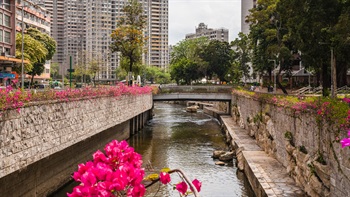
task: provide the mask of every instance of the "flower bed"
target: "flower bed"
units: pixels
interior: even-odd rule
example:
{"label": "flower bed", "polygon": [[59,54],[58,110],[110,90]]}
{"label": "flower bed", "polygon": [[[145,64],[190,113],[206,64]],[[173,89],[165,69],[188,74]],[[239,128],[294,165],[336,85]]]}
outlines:
{"label": "flower bed", "polygon": [[69,89],[60,91],[50,90],[46,90],[42,92],[35,92],[34,90],[30,90],[14,89],[10,86],[3,90],[0,90],[0,110],[16,109],[19,113],[20,108],[31,102],[46,101],[54,100],[65,101],[69,101],[79,99],[92,99],[98,97],[110,96],[118,98],[123,95],[131,95],[148,94],[152,92],[152,88],[147,86],[145,87],[134,86],[130,87],[123,84],[118,84],[120,85],[115,86],[95,88],[88,87],[79,89]]}

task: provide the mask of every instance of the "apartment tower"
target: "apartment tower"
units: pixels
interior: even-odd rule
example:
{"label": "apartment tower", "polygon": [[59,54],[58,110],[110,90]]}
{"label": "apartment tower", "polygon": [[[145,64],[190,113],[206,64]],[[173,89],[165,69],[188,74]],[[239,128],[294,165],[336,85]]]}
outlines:
{"label": "apartment tower", "polygon": [[[55,0],[51,1],[45,0],[37,0],[40,1],[45,1],[46,8],[52,12],[53,23],[52,23],[51,34],[58,43],[57,52],[54,58],[54,62],[58,62],[65,72],[69,67],[70,56],[73,61],[73,67],[77,65],[84,65],[89,66],[88,62],[95,61],[99,66],[99,71],[95,80],[108,81],[115,81],[116,77],[116,69],[119,65],[119,57],[118,53],[110,53],[109,48],[111,41],[110,36],[112,32],[116,27],[118,18],[123,15],[122,9],[128,2],[128,0]],[[143,59],[144,64],[166,68],[169,62],[168,55],[168,0],[139,0],[143,7],[144,13],[147,18],[147,26],[144,31],[147,41],[144,52]]]}
{"label": "apartment tower", "polygon": [[201,37],[206,37],[210,40],[216,40],[228,42],[229,38],[229,36],[228,38],[229,33],[228,29],[222,28],[216,29],[208,28],[204,23],[200,23],[198,27],[196,27],[196,32],[194,33],[186,34],[186,39],[193,39]]}
{"label": "apartment tower", "polygon": [[249,14],[249,10],[255,7],[257,2],[257,0],[241,0],[241,32],[245,33],[243,34],[248,34],[250,31],[249,23],[246,22],[246,18]]}
{"label": "apartment tower", "polygon": [[169,59],[168,32],[168,0],[150,0],[146,3],[148,3],[148,15],[147,13],[148,21],[148,30],[146,34],[148,41],[146,45],[147,51],[145,57],[146,62],[145,63],[152,66],[156,66],[165,69],[167,69],[169,63]]}

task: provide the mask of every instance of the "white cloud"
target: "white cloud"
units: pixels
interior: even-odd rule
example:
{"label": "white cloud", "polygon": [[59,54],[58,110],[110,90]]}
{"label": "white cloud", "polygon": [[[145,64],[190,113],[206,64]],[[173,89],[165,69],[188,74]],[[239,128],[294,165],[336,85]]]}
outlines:
{"label": "white cloud", "polygon": [[240,31],[241,25],[241,0],[169,0],[169,44],[173,45],[184,39],[186,34],[195,32],[195,27],[197,27],[199,23],[203,22],[210,28],[216,29],[217,28],[224,28],[229,29],[229,42],[235,39]]}

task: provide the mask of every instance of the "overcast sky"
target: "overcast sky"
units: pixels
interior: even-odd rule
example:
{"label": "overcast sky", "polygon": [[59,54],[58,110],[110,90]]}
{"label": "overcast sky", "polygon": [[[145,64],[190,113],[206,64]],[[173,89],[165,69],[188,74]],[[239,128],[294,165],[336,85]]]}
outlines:
{"label": "overcast sky", "polygon": [[210,28],[216,29],[219,28],[224,28],[229,29],[229,42],[235,39],[240,31],[241,22],[241,0],[169,0],[169,44],[174,45],[185,38],[185,35],[189,33],[195,33],[195,27],[198,27],[199,23],[203,22]]}

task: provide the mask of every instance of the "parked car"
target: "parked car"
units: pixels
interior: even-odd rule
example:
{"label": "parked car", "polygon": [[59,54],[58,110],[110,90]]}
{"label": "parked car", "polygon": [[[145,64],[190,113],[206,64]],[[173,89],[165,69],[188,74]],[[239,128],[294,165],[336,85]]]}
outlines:
{"label": "parked car", "polygon": [[34,87],[34,89],[46,89],[50,87],[50,85],[48,84],[35,84]]}

